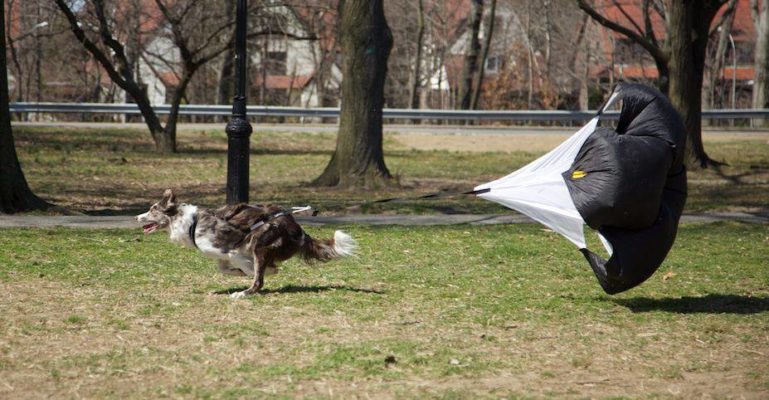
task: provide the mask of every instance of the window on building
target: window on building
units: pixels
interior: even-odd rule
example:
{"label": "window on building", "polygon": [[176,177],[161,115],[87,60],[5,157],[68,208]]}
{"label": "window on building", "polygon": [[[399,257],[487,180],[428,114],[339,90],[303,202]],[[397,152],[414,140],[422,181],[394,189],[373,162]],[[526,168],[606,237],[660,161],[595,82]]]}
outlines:
{"label": "window on building", "polygon": [[287,75],[287,53],[284,51],[271,51],[266,54],[266,61],[265,65],[267,74],[270,75]]}
{"label": "window on building", "polygon": [[503,61],[502,57],[497,55],[492,55],[494,56],[489,56],[486,60],[485,68],[485,72],[489,74],[494,74],[498,73],[502,66]]}

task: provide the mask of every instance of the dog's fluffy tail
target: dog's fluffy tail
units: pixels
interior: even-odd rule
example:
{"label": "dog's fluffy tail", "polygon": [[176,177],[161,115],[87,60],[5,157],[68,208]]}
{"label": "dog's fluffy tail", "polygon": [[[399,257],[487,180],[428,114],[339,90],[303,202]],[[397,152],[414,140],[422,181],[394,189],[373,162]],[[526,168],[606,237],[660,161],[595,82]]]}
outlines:
{"label": "dog's fluffy tail", "polygon": [[302,247],[302,255],[305,261],[309,262],[315,260],[325,262],[337,258],[355,255],[354,254],[357,244],[355,240],[349,235],[340,230],[336,230],[333,239],[321,240],[316,240],[305,233],[305,241]]}

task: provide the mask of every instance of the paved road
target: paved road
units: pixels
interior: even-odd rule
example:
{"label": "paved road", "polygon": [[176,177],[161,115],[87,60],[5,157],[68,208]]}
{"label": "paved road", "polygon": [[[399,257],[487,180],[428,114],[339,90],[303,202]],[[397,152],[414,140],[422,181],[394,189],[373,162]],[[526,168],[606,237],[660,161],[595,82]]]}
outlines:
{"label": "paved road", "polygon": [[[331,216],[297,216],[300,223],[310,226],[316,226],[346,224],[380,225],[422,226],[467,224],[479,225],[533,223],[530,219],[520,214],[490,215],[454,214],[450,215],[367,215]],[[40,216],[30,215],[14,216],[0,215],[0,228],[36,228],[59,227],[98,229],[127,228],[140,228],[132,216]],[[755,224],[769,224],[769,213],[718,212],[718,213],[683,214],[682,223],[705,223],[721,221],[736,221]]]}

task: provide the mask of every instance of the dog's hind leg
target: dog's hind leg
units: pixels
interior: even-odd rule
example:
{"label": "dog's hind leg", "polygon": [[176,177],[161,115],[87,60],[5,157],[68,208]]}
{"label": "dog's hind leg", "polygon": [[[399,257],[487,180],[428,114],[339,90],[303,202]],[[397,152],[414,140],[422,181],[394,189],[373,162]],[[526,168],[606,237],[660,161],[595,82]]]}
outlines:
{"label": "dog's hind leg", "polygon": [[265,272],[268,266],[274,266],[275,257],[272,253],[274,249],[280,246],[282,240],[278,235],[275,224],[267,224],[258,235],[254,235],[251,239],[248,246],[251,250],[253,258],[254,275],[254,279],[251,287],[243,291],[234,293],[230,296],[233,298],[240,298],[252,295],[256,293],[263,287]]}
{"label": "dog's hind leg", "polygon": [[241,298],[255,294],[262,288],[264,281],[265,271],[268,265],[273,265],[273,259],[265,259],[264,249],[255,249],[254,254],[254,279],[251,287],[243,291],[234,293],[230,296],[233,298]]}

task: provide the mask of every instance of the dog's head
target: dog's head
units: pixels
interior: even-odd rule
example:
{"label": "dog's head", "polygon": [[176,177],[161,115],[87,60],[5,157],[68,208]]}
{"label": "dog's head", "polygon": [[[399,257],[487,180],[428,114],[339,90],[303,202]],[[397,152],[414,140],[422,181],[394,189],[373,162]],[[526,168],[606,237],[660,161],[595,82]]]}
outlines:
{"label": "dog's head", "polygon": [[136,216],[137,221],[143,225],[144,234],[149,234],[158,230],[167,228],[170,224],[172,219],[178,212],[178,208],[175,195],[170,188],[164,192],[163,198],[158,202],[152,205],[148,211],[142,214]]}

